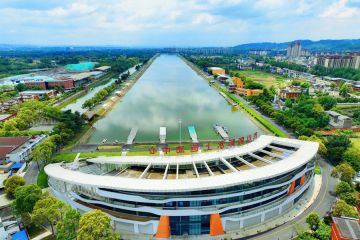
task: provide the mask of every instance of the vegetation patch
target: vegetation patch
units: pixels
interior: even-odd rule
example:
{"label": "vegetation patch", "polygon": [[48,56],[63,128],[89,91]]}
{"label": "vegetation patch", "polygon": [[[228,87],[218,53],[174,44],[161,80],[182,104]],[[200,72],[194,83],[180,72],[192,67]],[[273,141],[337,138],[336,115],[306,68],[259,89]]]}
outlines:
{"label": "vegetation patch", "polygon": [[42,188],[47,188],[48,186],[48,177],[45,172],[43,167],[39,172],[37,178],[37,185]]}
{"label": "vegetation patch", "polygon": [[287,134],[282,131],[259,114],[255,111],[243,103],[234,96],[226,91],[222,90],[231,100],[235,102],[249,114],[253,117],[259,122],[266,128],[270,131],[277,136],[282,137],[287,137]]}
{"label": "vegetation patch", "polygon": [[269,89],[272,85],[273,86],[276,88],[280,88],[285,86],[284,85],[283,81],[285,78],[279,75],[275,75],[273,74],[255,70],[243,70],[239,71],[235,71],[235,73],[239,73],[240,76],[243,76],[248,79],[255,82],[259,83],[263,85],[267,88]]}
{"label": "vegetation patch", "polygon": [[317,175],[321,175],[321,169],[318,163],[316,163],[314,169],[315,174]]}

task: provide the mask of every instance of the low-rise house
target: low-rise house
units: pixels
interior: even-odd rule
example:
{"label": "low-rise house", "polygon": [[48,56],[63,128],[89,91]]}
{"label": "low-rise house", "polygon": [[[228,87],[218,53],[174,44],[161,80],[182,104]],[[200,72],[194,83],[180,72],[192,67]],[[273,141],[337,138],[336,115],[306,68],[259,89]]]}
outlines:
{"label": "low-rise house", "polygon": [[230,93],[234,93],[236,89],[236,86],[233,80],[234,79],[229,79],[228,82],[228,87],[227,85],[228,90]]}
{"label": "low-rise house", "polygon": [[235,93],[236,93],[240,95],[249,96],[258,96],[262,94],[263,92],[263,90],[261,89],[249,89],[241,88],[237,88],[236,90],[235,88]]}
{"label": "low-rise house", "polygon": [[278,95],[281,100],[292,99],[297,99],[302,93],[300,88],[291,87],[287,87],[283,89],[281,89],[279,90]]}
{"label": "low-rise house", "polygon": [[333,222],[331,225],[331,240],[343,240],[360,239],[360,220],[355,218],[343,217],[332,217]]}
{"label": "low-rise house", "polygon": [[237,66],[238,69],[246,70],[250,70],[253,69],[253,65],[255,64],[255,59],[249,58],[240,58],[242,59],[238,59],[237,62],[238,63]]}
{"label": "low-rise house", "polygon": [[18,222],[14,216],[10,216],[2,219],[1,217],[0,220],[0,239],[3,240],[28,240],[29,238],[27,233],[25,229],[21,230]]}
{"label": "low-rise house", "polygon": [[352,126],[352,119],[349,117],[336,112],[331,110],[326,112],[330,117],[330,123],[329,123],[331,127],[336,128],[351,128]]}
{"label": "low-rise house", "polygon": [[0,162],[23,162],[29,159],[32,149],[42,141],[45,139],[46,135],[37,135],[39,136],[27,137],[29,136],[15,137],[0,137]]}
{"label": "low-rise house", "polygon": [[30,90],[21,92],[19,93],[21,101],[25,101],[32,100],[39,100],[45,98],[46,96],[50,98],[52,98],[56,96],[56,94],[54,90]]}
{"label": "low-rise house", "polygon": [[218,74],[217,80],[221,82],[222,83],[224,83],[230,79],[232,78],[230,77],[229,76],[224,74],[220,74],[219,76]]}
{"label": "low-rise house", "polygon": [[225,69],[217,67],[209,67],[207,68],[208,72],[209,72],[214,75],[225,75]]}
{"label": "low-rise house", "polygon": [[4,112],[9,111],[12,107],[17,105],[20,104],[21,101],[17,98],[14,98],[10,100],[5,102],[0,103],[0,112]]}

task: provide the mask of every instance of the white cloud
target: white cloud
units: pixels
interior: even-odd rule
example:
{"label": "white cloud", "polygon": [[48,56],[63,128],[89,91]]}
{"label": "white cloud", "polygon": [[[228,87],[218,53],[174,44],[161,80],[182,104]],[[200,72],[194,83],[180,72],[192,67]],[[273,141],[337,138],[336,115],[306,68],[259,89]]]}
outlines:
{"label": "white cloud", "polygon": [[195,16],[192,22],[192,23],[196,25],[205,24],[205,25],[212,24],[216,23],[217,19],[217,17],[213,15],[206,13],[200,13]]}
{"label": "white cloud", "polygon": [[51,0],[52,4],[45,8],[32,3],[40,0],[27,0],[29,7],[18,7],[0,5],[0,42],[9,43],[62,44],[103,44],[126,45],[189,46],[194,45],[198,46],[235,45],[241,43],[259,41],[279,41],[309,38],[331,38],[335,37],[346,38],[355,38],[360,36],[360,24],[359,11],[356,4],[341,0],[329,5],[328,0],[319,0],[315,1],[307,0],[292,1],[278,0],[136,0],[109,0],[105,1],[91,0]]}
{"label": "white cloud", "polygon": [[326,8],[324,12],[320,14],[320,17],[324,17],[325,18],[329,17],[334,18],[348,18],[355,17],[359,18],[360,14],[360,9],[355,7],[348,7],[347,5],[348,1],[346,0],[340,0],[336,2],[335,2],[328,7]]}

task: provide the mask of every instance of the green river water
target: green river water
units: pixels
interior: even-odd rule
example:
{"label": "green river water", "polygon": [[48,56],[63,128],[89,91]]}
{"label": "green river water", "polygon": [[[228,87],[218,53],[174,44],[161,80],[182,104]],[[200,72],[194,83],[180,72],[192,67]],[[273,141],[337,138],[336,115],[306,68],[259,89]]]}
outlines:
{"label": "green river water", "polygon": [[152,64],[120,102],[103,118],[98,121],[95,125],[96,130],[89,139],[88,143],[100,143],[103,139],[107,139],[109,143],[116,141],[125,142],[132,127],[136,127],[139,129],[136,137],[136,141],[159,141],[159,128],[163,126],[167,127],[167,141],[178,141],[180,137],[180,128],[179,119],[181,119],[181,130],[182,140],[190,140],[190,138],[187,126],[191,125],[195,126],[197,134],[199,140],[210,140],[220,139],[213,129],[213,125],[217,123],[227,127],[230,137],[236,138],[257,132],[261,134],[261,130],[242,112],[230,105],[223,97],[195,72],[181,59],[175,55],[160,55]]}

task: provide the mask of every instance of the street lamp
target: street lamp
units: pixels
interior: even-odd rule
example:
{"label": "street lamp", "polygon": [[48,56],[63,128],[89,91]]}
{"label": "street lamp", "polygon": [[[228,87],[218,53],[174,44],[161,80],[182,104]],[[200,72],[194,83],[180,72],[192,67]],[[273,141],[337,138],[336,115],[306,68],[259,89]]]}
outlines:
{"label": "street lamp", "polygon": [[179,124],[180,138],[180,147],[181,145],[181,125],[182,121],[183,120],[179,119]]}

